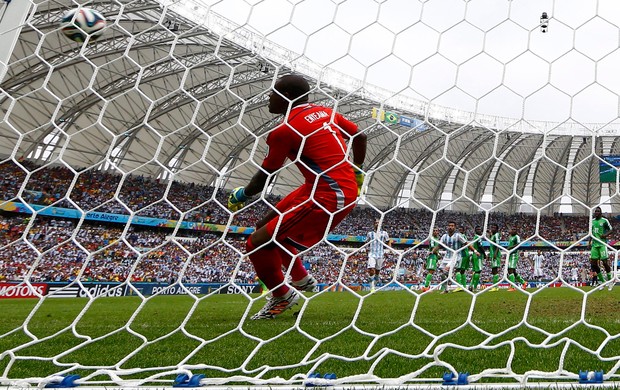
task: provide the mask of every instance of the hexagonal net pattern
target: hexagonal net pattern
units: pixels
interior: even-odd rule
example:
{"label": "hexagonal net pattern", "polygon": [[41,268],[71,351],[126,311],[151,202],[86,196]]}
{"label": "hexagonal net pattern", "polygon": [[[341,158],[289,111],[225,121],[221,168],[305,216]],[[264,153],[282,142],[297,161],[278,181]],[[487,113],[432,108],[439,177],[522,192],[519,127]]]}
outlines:
{"label": "hexagonal net pattern", "polygon": [[[620,353],[618,321],[614,316],[617,249],[619,134],[619,13],[614,0],[551,2],[536,0],[295,0],[235,1],[24,0],[3,3],[0,9],[0,271],[0,384],[12,386],[219,386],[381,385],[389,387],[447,384],[539,386],[552,381],[560,386],[617,379]],[[99,12],[107,23],[84,22],[89,9]],[[310,90],[284,82],[305,79]],[[66,22],[60,20],[71,9],[79,11]]]}

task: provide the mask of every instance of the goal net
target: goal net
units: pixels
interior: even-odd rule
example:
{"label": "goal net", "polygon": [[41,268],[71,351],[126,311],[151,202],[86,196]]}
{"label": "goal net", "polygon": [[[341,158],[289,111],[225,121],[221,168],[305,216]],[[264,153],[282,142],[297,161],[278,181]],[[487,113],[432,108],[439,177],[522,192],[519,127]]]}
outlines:
{"label": "goal net", "polygon": [[[0,5],[0,308],[0,383],[4,386],[340,386],[429,386],[434,385],[529,386],[613,383],[617,379],[620,354],[616,283],[618,227],[619,106],[618,5],[612,0],[558,2],[534,0],[323,1],[5,0]],[[245,249],[249,234],[278,201],[303,183],[297,168],[288,162],[242,210],[229,212],[226,199],[234,188],[247,185],[268,152],[266,137],[285,118],[268,113],[267,105],[277,79],[288,74],[303,75],[311,84],[310,101],[333,109],[358,125],[368,139],[364,185],[356,208],[316,245],[295,255],[318,282],[313,291],[300,292],[298,305],[270,320],[250,320],[270,296],[260,285]],[[368,259],[382,230],[389,237],[379,242],[381,266],[369,277]],[[464,237],[464,243],[451,244],[450,237]],[[291,269],[286,268],[286,284],[291,285]]]}

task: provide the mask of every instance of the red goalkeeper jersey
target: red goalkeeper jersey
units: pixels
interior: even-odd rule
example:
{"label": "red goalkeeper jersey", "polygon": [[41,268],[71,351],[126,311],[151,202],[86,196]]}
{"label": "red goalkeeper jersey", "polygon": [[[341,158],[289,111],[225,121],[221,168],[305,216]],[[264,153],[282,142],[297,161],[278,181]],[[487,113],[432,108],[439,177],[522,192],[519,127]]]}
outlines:
{"label": "red goalkeeper jersey", "polygon": [[357,133],[357,125],[337,113],[333,113],[332,109],[325,107],[308,104],[293,107],[286,121],[274,129],[267,137],[268,153],[263,162],[262,167],[268,171],[273,172],[282,167],[287,158],[294,162],[305,178],[305,182],[302,187],[305,194],[310,195],[316,183],[316,189],[313,196],[316,201],[327,201],[320,203],[334,205],[338,210],[357,198],[357,186],[354,173],[347,154],[347,145],[345,139]]}

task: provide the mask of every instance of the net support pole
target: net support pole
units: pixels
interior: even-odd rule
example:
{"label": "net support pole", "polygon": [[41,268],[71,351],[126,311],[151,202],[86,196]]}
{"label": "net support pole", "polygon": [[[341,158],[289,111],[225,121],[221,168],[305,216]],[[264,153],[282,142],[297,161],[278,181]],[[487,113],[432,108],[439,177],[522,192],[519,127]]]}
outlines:
{"label": "net support pole", "polygon": [[9,60],[17,42],[19,35],[28,15],[32,5],[31,0],[0,0],[0,83],[2,82],[8,69]]}

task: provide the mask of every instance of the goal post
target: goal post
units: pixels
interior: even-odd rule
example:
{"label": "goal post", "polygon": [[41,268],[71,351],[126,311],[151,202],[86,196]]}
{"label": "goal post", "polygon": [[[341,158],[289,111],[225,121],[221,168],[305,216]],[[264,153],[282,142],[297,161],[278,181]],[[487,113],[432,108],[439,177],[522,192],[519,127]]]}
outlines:
{"label": "goal post", "polygon": [[[534,11],[532,1],[437,1],[321,1],[318,7],[307,1],[101,1],[13,0],[0,6],[0,249],[0,387],[279,387],[389,388],[454,386],[503,388],[530,387],[617,386],[620,353],[617,296],[618,156],[617,20],[613,1],[598,1],[597,7],[573,2]],[[274,174],[266,189],[235,213],[227,209],[229,191],[248,183],[268,152],[267,137],[284,118],[268,113],[269,96],[280,76],[300,73],[311,83],[310,102],[329,107],[357,124],[368,140],[364,185],[355,210],[313,247],[295,254],[318,282],[313,291],[300,291],[298,305],[271,320],[250,320],[270,296],[257,279],[245,245],[259,220],[304,181],[292,161]],[[63,33],[62,15],[76,7],[83,13],[72,19],[74,41]],[[375,255],[383,261],[375,271],[368,260]],[[292,266],[285,270],[287,286],[292,286]],[[595,215],[598,206],[609,225]],[[290,255],[290,247],[273,241]]]}
{"label": "goal post", "polygon": [[2,38],[3,44],[0,48],[0,83],[6,74],[11,54],[19,36],[21,29],[33,6],[31,2],[17,2],[13,3],[4,1],[0,9],[0,30],[2,33]]}

